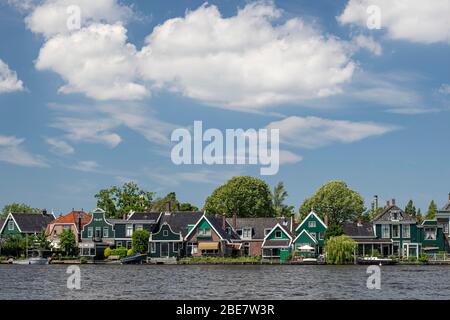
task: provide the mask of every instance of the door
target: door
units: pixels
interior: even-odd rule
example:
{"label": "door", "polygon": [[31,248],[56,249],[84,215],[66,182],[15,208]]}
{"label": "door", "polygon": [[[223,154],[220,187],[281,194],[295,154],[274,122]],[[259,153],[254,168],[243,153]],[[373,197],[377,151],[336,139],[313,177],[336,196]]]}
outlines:
{"label": "door", "polygon": [[161,242],[161,252],[160,256],[163,257],[169,257],[169,243],[165,242]]}

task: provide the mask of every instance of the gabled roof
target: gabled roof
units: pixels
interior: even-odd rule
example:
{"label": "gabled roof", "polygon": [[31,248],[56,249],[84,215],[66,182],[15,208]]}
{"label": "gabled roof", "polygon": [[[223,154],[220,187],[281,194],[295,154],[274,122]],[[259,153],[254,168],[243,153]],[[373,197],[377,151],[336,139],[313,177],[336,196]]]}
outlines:
{"label": "gabled roof", "polygon": [[401,221],[414,223],[417,221],[397,206],[395,205],[390,205],[382,212],[375,217],[372,221],[372,222],[377,223],[375,222],[391,221],[390,214],[392,212],[397,211],[400,215],[402,219],[398,221]]}
{"label": "gabled roof", "polygon": [[349,236],[353,238],[376,238],[372,222],[365,222],[358,224],[359,223],[350,222],[346,222],[343,224],[343,228],[344,234]]}
{"label": "gabled roof", "polygon": [[160,218],[159,224],[161,225],[165,223],[169,224],[173,232],[177,233],[181,233],[182,237],[186,237],[189,231],[188,229],[189,225],[196,225],[197,223],[203,215],[203,212],[173,212],[171,213],[163,213]]}
{"label": "gabled roof", "polygon": [[302,221],[297,227],[295,230],[296,231],[301,228],[302,225],[307,221],[310,216],[314,216],[326,229],[327,227],[326,225],[314,211],[311,211]]}
{"label": "gabled roof", "polygon": [[5,219],[1,219],[0,217],[0,232],[3,228],[3,226],[6,220]]}
{"label": "gabled roof", "polygon": [[228,242],[234,241],[236,240],[240,240],[239,236],[238,236],[232,228],[230,224],[225,221],[226,225],[229,229],[230,233],[223,229],[223,219],[225,219],[221,216],[216,216],[203,214],[193,227],[187,234],[185,237],[187,239],[191,234],[197,227],[202,220],[205,219],[211,226],[216,233],[221,239],[221,240],[225,240]]}
{"label": "gabled roof", "polygon": [[[7,219],[12,218],[15,222],[20,232],[25,233],[39,233],[45,230],[48,224],[56,218],[51,214],[46,214],[38,213],[40,214],[22,213],[10,213]],[[0,232],[2,232],[3,228],[6,223],[5,222]]]}
{"label": "gabled roof", "polygon": [[447,204],[440,210],[442,211],[449,211],[450,213],[450,199]]}
{"label": "gabled roof", "polygon": [[[285,229],[290,230],[290,219],[286,218],[276,217],[258,217],[256,218],[236,218],[236,229],[248,228],[252,228],[253,232],[252,239],[264,239],[265,235],[265,229],[272,229],[275,225],[279,224],[283,225],[286,223]],[[234,228],[233,223],[233,218],[227,218],[227,222]]]}
{"label": "gabled roof", "polygon": [[162,214],[159,212],[133,212],[128,218],[127,220],[153,220],[157,223],[159,219]]}
{"label": "gabled roof", "polygon": [[302,236],[302,234],[306,233],[306,234],[315,244],[319,243],[316,241],[318,240],[311,236],[311,234],[305,229],[303,229],[299,234],[293,241],[294,243],[296,242],[298,238]]}
{"label": "gabled roof", "polygon": [[78,229],[79,218],[81,217],[81,228],[86,224],[90,222],[91,218],[92,217],[83,211],[73,211],[69,213],[54,220],[49,223],[46,229],[48,233],[49,232],[51,231],[52,226],[59,224],[75,224],[76,229]]}
{"label": "gabled roof", "polygon": [[[290,230],[288,230],[280,224],[278,222],[278,224],[274,226],[270,232],[264,237],[264,241],[266,241],[273,232],[279,227],[288,237],[292,242],[293,239],[289,231]],[[277,241],[275,239],[271,241]]]}

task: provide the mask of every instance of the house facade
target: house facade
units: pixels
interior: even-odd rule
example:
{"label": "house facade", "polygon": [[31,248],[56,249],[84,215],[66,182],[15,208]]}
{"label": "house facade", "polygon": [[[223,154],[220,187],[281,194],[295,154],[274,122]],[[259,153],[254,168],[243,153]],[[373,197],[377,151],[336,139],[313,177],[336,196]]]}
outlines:
{"label": "house facade", "polygon": [[105,211],[99,208],[97,208],[92,212],[91,219],[88,223],[84,225],[81,234],[81,243],[79,243],[80,256],[88,257],[94,259],[103,259],[104,250],[108,247],[113,247],[115,244],[115,235],[114,224],[108,221],[105,216]]}
{"label": "house facade", "polygon": [[137,212],[129,215],[127,219],[107,219],[109,223],[113,225],[115,232],[114,247],[119,248],[124,247],[128,249],[132,248],[132,237],[134,232],[140,230],[147,230],[150,234],[154,232],[157,227],[161,214],[153,212],[149,213],[137,213]]}
{"label": "house facade", "polygon": [[45,209],[41,214],[23,213],[9,213],[7,217],[4,221],[2,226],[0,226],[0,238],[5,239],[11,236],[17,236],[24,237],[28,235],[35,235],[45,231],[49,223],[55,219],[54,214],[48,214]]}
{"label": "house facade", "polygon": [[83,211],[74,211],[73,211],[52,221],[47,225],[46,232],[47,237],[50,242],[53,249],[60,249],[60,234],[65,230],[69,230],[74,234],[76,241],[77,247],[81,239],[81,233],[83,226],[90,222],[91,218],[88,214]]}
{"label": "house facade", "polygon": [[295,229],[295,238],[293,241],[293,249],[296,255],[305,256],[316,256],[323,253],[325,244],[324,237],[327,226],[323,220],[312,210],[302,221]]}
{"label": "house facade", "polygon": [[437,222],[442,225],[443,228],[444,240],[445,251],[450,252],[450,233],[449,235],[450,229],[450,193],[448,196],[448,202],[437,212],[436,217]]}
{"label": "house facade", "polygon": [[291,247],[293,239],[292,232],[292,224],[287,220],[282,223],[277,223],[265,237],[262,246],[262,259],[265,261],[277,261],[284,262],[290,260],[291,256]]}

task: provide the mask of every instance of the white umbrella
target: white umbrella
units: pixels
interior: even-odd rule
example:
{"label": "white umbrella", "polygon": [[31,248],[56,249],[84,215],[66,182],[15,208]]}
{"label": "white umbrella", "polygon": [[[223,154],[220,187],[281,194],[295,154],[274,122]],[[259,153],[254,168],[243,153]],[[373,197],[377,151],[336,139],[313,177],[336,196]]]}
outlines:
{"label": "white umbrella", "polygon": [[308,245],[303,245],[305,246],[301,246],[299,249],[303,251],[307,251],[314,250],[314,248]]}

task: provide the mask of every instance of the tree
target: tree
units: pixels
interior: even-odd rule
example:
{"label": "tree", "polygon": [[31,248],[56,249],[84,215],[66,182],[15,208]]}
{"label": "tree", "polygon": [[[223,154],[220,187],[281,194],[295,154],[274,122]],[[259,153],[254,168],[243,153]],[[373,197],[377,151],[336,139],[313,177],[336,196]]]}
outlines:
{"label": "tree", "polygon": [[148,243],[150,235],[148,231],[146,230],[138,230],[133,233],[132,238],[132,244],[133,252],[135,253],[144,254],[148,252]]}
{"label": "tree", "polygon": [[344,234],[343,227],[344,226],[336,224],[332,224],[330,225],[329,225],[325,232],[324,237],[325,240],[327,240],[333,237],[335,237],[340,236]]}
{"label": "tree", "polygon": [[420,207],[417,211],[416,216],[416,218],[418,222],[422,222],[423,220],[423,218]]}
{"label": "tree", "polygon": [[275,215],[272,204],[272,195],[268,185],[263,180],[248,176],[238,176],[230,179],[224,184],[216,189],[206,200],[204,208],[208,213],[217,214],[224,214],[230,218],[234,213],[239,217],[271,217]]}
{"label": "tree", "polygon": [[284,202],[288,195],[287,191],[285,190],[283,182],[279,182],[274,188],[272,196],[272,202],[274,210],[276,215],[280,217],[289,217],[293,215],[294,213],[294,208],[295,207],[284,204]]}
{"label": "tree", "polygon": [[175,192],[171,192],[166,195],[167,196],[157,198],[152,204],[152,211],[160,212],[164,212],[168,210],[168,204],[170,204],[171,211],[174,211],[178,210],[180,205],[176,197],[176,193]]}
{"label": "tree", "polygon": [[355,221],[365,210],[364,205],[364,201],[360,194],[350,189],[344,181],[330,181],[320,187],[313,196],[305,200],[299,210],[300,215],[303,219],[312,210],[322,218],[326,215],[328,215],[329,224],[341,224],[346,221],[349,220]]}
{"label": "tree", "polygon": [[416,213],[417,215],[416,208],[414,205],[412,200],[409,200],[405,208],[405,212],[414,218],[416,218]]}
{"label": "tree", "polygon": [[436,203],[432,200],[429,206],[428,211],[426,215],[426,219],[433,220],[431,219],[435,219],[436,214],[438,210]]}
{"label": "tree", "polygon": [[63,230],[59,236],[60,240],[60,245],[61,249],[65,252],[66,255],[74,252],[76,247],[76,239],[74,233],[70,230]]}
{"label": "tree", "polygon": [[144,211],[151,207],[153,196],[152,192],[145,191],[139,188],[138,185],[133,182],[129,182],[120,187],[114,186],[108,189],[102,189],[94,196],[97,200],[97,206],[105,210],[107,218],[122,218],[127,215],[131,211]]}
{"label": "tree", "polygon": [[46,236],[45,231],[42,232],[35,235],[31,236],[29,240],[32,245],[32,246],[34,249],[38,249],[49,250],[51,247],[51,243],[47,238],[47,234]]}
{"label": "tree", "polygon": [[340,235],[342,236],[332,237],[326,241],[325,250],[326,248],[326,260],[328,264],[344,264],[353,262],[355,250],[357,245],[355,241],[349,237],[345,235]]}
{"label": "tree", "polygon": [[19,257],[21,253],[25,251],[26,245],[26,238],[19,235],[9,235],[4,239],[2,240],[1,247],[1,251],[2,255]]}
{"label": "tree", "polygon": [[40,209],[36,208],[34,208],[26,204],[21,203],[10,203],[12,204],[5,205],[2,210],[0,217],[4,219],[8,216],[8,214],[12,212],[15,213],[40,213],[41,211]]}
{"label": "tree", "polygon": [[191,211],[189,212],[195,211],[199,211],[199,208],[189,203],[181,203],[179,209],[181,211]]}

